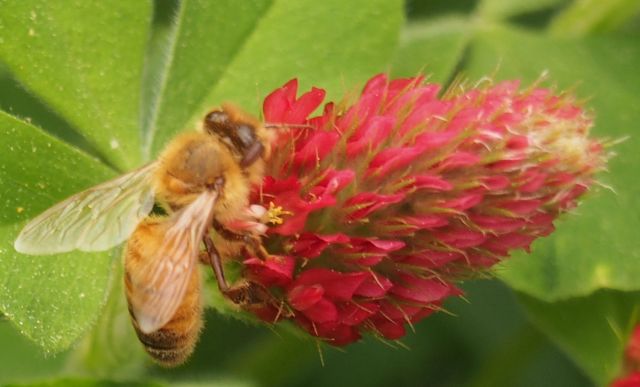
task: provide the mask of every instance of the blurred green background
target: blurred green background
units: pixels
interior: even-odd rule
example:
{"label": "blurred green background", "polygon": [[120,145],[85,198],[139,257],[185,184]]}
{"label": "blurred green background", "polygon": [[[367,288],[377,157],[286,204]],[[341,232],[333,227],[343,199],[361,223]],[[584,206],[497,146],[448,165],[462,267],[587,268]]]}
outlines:
{"label": "blurred green background", "polygon": [[[353,0],[169,1],[115,1],[111,2],[0,0],[0,231],[0,384],[43,386],[180,385],[219,386],[603,386],[622,373],[623,350],[629,333],[638,319],[640,280],[640,140],[640,0],[455,0]],[[208,308],[204,334],[191,361],[176,370],[163,370],[149,362],[131,331],[122,295],[120,252],[74,253],[45,257],[20,256],[11,247],[17,233],[28,219],[68,195],[134,167],[154,156],[174,133],[191,127],[206,108],[230,100],[258,115],[261,99],[272,89],[297,76],[303,91],[313,85],[327,89],[330,100],[361,86],[371,75],[386,71],[397,77],[429,73],[431,81],[449,84],[459,73],[473,81],[489,76],[496,79],[522,79],[525,86],[547,73],[546,85],[574,91],[596,115],[595,135],[612,140],[626,139],[614,147],[610,170],[599,177],[602,187],[593,190],[576,212],[558,221],[556,234],[533,245],[533,255],[519,254],[495,270],[498,278],[465,283],[465,298],[447,301],[446,311],[422,321],[399,343],[383,343],[371,338],[340,350],[317,343],[285,326],[274,328],[240,321],[230,313]],[[207,271],[206,297],[210,306],[221,305]]]}

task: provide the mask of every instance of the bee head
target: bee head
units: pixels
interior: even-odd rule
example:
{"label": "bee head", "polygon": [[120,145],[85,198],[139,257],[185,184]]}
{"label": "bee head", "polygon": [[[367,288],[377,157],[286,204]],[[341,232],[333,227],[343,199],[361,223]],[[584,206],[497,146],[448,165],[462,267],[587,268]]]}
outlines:
{"label": "bee head", "polygon": [[242,168],[247,168],[257,161],[264,153],[264,146],[257,135],[255,126],[249,122],[244,121],[235,114],[230,113],[229,109],[224,108],[221,110],[214,110],[207,114],[204,119],[204,127],[207,133],[218,137],[225,145],[229,147],[236,156],[239,164]]}

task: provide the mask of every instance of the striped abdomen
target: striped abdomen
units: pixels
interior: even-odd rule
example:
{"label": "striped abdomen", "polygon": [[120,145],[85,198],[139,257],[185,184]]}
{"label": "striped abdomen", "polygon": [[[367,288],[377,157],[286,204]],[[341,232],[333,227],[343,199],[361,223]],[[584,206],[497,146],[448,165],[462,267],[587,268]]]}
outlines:
{"label": "striped abdomen", "polygon": [[170,320],[158,330],[148,333],[142,331],[135,317],[132,306],[143,297],[142,286],[134,284],[133,278],[141,278],[135,275],[146,264],[145,260],[149,257],[148,251],[154,247],[153,243],[162,243],[160,229],[160,219],[151,219],[141,223],[128,242],[125,254],[125,290],[133,326],[146,351],[161,365],[169,367],[176,366],[184,363],[191,354],[198,340],[202,324],[202,312],[200,275],[198,270],[193,270],[183,299]]}

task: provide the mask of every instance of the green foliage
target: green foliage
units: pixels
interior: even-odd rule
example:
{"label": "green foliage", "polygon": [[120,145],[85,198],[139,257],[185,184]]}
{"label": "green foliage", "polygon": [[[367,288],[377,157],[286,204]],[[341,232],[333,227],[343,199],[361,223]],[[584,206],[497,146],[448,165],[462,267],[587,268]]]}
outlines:
{"label": "green foliage", "polygon": [[[637,317],[640,286],[640,203],[638,123],[640,119],[639,31],[633,23],[640,6],[635,0],[603,2],[585,0],[505,1],[408,1],[405,22],[401,0],[312,1],[270,0],[208,2],[203,0],[87,2],[79,0],[51,1],[0,1],[0,156],[0,309],[7,321],[0,321],[0,384],[44,386],[195,385],[412,385],[421,384],[489,386],[586,385],[605,385],[620,372],[624,345]],[[441,312],[423,322],[403,342],[413,349],[392,348],[370,339],[341,352],[323,349],[324,369],[314,343],[284,329],[273,332],[208,313],[206,331],[191,363],[171,372],[152,367],[133,335],[122,294],[120,252],[62,254],[43,257],[22,256],[13,250],[13,240],[26,221],[67,196],[137,166],[154,157],[174,133],[191,128],[206,109],[229,100],[256,114],[261,100],[270,90],[297,76],[303,90],[313,85],[326,89],[333,100],[382,70],[403,77],[425,72],[444,85],[460,72],[472,80],[489,74],[498,79],[518,78],[528,85],[548,70],[548,85],[572,89],[596,113],[595,135],[613,140],[630,137],[614,147],[608,171],[598,176],[603,186],[593,190],[577,210],[557,223],[557,233],[534,244],[532,255],[519,254],[495,270],[499,278],[520,293],[516,301],[508,289],[496,283],[467,284],[469,304],[457,299],[446,306],[457,318]]]}
{"label": "green foliage", "polygon": [[588,297],[577,297],[570,300],[548,303],[529,296],[522,295],[521,300],[531,316],[532,320],[577,362],[582,365],[587,373],[600,385],[604,385],[618,375],[622,362],[622,353],[627,343],[628,336],[632,327],[629,323],[638,320],[639,305],[638,300],[639,294],[635,292],[625,293],[606,290],[601,290]]}
{"label": "green foliage", "polygon": [[0,155],[0,195],[3,199],[0,206],[0,308],[22,332],[49,351],[56,351],[66,348],[83,333],[91,322],[95,321],[105,298],[109,284],[111,261],[109,252],[96,254],[78,253],[62,254],[45,258],[21,255],[15,252],[12,245],[17,233],[27,220],[67,196],[112,176],[112,172],[97,160],[45,133],[36,127],[0,112],[0,136],[7,141],[5,150]]}
{"label": "green foliage", "polygon": [[3,1],[0,14],[0,28],[2,39],[0,46],[0,57],[21,84],[40,97],[54,111],[69,122],[96,150],[106,161],[119,168],[131,168],[139,163],[139,108],[141,85],[142,66],[151,19],[151,5],[146,1],[107,3],[92,3],[80,1],[53,2],[45,1],[31,1],[27,2]]}

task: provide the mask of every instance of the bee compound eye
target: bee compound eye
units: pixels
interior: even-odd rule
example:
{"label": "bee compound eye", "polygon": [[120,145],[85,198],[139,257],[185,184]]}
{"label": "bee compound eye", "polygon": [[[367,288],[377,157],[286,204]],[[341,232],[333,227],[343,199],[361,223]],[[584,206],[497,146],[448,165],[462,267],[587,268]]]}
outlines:
{"label": "bee compound eye", "polygon": [[227,113],[223,111],[212,111],[205,116],[205,119],[206,123],[216,125],[223,125],[229,122],[229,117]]}
{"label": "bee compound eye", "polygon": [[256,137],[254,131],[252,127],[246,124],[241,124],[236,127],[236,135],[238,139],[241,143],[243,147],[248,148],[253,145],[256,141]]}

